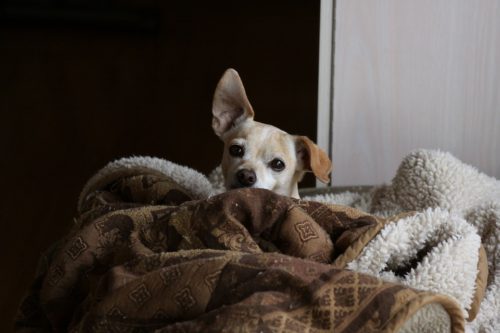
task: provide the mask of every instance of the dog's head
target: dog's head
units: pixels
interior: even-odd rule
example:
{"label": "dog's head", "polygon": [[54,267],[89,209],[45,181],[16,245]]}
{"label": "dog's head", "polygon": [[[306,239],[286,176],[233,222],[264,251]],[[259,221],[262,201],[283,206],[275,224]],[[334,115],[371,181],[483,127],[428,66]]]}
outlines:
{"label": "dog's head", "polygon": [[225,144],[222,162],[222,170],[225,180],[225,185],[227,189],[246,187],[252,187],[268,189],[279,194],[298,198],[298,183],[302,178],[305,172],[310,171],[322,182],[328,182],[332,164],[326,153],[307,137],[291,135],[273,126],[254,121],[254,112],[247,97],[241,80],[237,72],[232,69],[228,69],[219,81],[214,95],[212,113],[213,113],[212,126],[214,131]]}

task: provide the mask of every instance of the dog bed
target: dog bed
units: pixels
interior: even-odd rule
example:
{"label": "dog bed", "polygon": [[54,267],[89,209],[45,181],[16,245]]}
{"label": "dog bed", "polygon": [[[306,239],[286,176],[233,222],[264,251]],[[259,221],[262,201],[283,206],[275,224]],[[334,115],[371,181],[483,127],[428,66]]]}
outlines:
{"label": "dog bed", "polygon": [[[328,332],[440,332],[487,331],[498,327],[498,310],[497,231],[498,218],[497,185],[494,180],[476,172],[471,174],[484,180],[491,192],[477,190],[483,197],[474,196],[476,205],[464,200],[467,209],[458,210],[437,204],[411,207],[396,190],[398,179],[406,177],[401,168],[392,185],[376,188],[366,193],[327,194],[296,200],[258,189],[242,189],[216,195],[215,187],[200,173],[161,159],[136,157],[112,162],[89,180],[80,197],[76,222],[69,233],[42,256],[37,275],[20,309],[16,322],[17,331],[71,331],[246,332]],[[420,152],[410,156],[403,162],[421,157],[433,159],[435,152]],[[445,153],[444,159],[466,167]]]}

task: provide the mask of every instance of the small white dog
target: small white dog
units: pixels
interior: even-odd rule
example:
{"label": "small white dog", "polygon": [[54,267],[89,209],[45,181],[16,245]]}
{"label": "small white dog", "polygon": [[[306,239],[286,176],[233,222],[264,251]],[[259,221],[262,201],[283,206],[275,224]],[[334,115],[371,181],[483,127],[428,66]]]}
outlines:
{"label": "small white dog", "polygon": [[237,72],[233,69],[227,69],[217,85],[214,95],[212,111],[213,115],[212,126],[214,131],[224,143],[224,151],[221,165],[226,189],[249,187],[268,189],[282,195],[299,198],[298,189],[298,183],[306,172],[311,170],[320,181],[327,183],[332,168],[332,164],[326,153],[307,137],[291,135],[273,126],[254,121],[254,112],[246,95],[243,84]]}

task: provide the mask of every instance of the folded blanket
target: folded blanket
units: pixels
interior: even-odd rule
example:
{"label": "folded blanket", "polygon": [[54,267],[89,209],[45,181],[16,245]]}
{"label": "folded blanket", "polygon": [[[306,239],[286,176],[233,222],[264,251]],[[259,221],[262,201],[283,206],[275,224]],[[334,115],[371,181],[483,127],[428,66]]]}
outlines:
{"label": "folded blanket", "polygon": [[[241,331],[320,332],[463,332],[464,316],[473,317],[482,297],[484,284],[480,283],[487,269],[478,239],[462,220],[440,223],[424,237],[422,249],[410,246],[419,238],[408,227],[413,221],[426,220],[418,214],[406,213],[390,218],[382,218],[348,207],[282,197],[266,190],[254,189],[235,190],[214,196],[207,180],[199,173],[163,160],[151,158],[132,158],[113,162],[90,179],[80,197],[76,222],[68,235],[43,255],[36,278],[20,308],[16,323],[17,331],[92,331],[227,332]],[[448,286],[454,279],[443,279],[443,285],[429,277],[432,271],[419,270],[415,277],[426,282],[427,290],[417,290],[404,285],[398,279],[431,259],[441,266],[443,259],[463,261],[452,250],[465,245],[470,256],[463,264],[465,268],[476,267],[470,272],[455,270],[452,274],[464,274],[460,283],[471,284],[462,297],[453,293]],[[408,251],[404,261],[389,252],[377,257],[373,266],[365,260],[374,251],[379,251],[379,237],[391,238],[390,227],[406,224],[407,238],[396,251]],[[381,271],[392,283],[345,267],[376,274]],[[449,266],[434,267],[434,271],[447,272]],[[462,241],[464,234],[471,235]]]}
{"label": "folded blanket", "polygon": [[[465,309],[469,309],[470,321],[477,312],[477,318],[466,325],[467,332],[500,332],[500,181],[480,173],[477,169],[463,163],[448,153],[429,150],[418,150],[408,155],[402,162],[391,184],[377,187],[370,192],[362,193],[345,192],[338,194],[324,194],[307,197],[303,199],[347,205],[381,216],[388,216],[407,211],[419,211],[418,215],[386,227],[364,250],[363,254],[356,260],[350,263],[347,267],[378,276],[391,281],[397,281],[421,289],[438,291],[454,297]],[[403,276],[395,276],[386,268],[408,263],[409,250],[413,247],[419,250],[426,244],[439,242],[427,256],[428,260],[421,260],[415,268]],[[479,273],[477,283],[486,285],[485,296],[479,308],[477,303],[469,305],[467,299],[476,286],[470,283],[475,262],[481,265],[488,265],[489,275]],[[477,238],[477,233],[487,254],[476,259]],[[444,268],[436,270],[436,266]]]}

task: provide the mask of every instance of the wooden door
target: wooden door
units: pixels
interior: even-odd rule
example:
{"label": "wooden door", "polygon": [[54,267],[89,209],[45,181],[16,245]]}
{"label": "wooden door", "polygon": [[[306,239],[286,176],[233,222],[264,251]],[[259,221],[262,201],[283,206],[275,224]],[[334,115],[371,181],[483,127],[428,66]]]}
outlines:
{"label": "wooden door", "polygon": [[468,1],[396,0],[371,1],[355,0],[337,0],[334,10],[328,8],[329,1],[323,0],[321,9],[334,13],[334,42],[321,40],[326,44],[334,45],[330,92],[331,103],[319,110],[319,119],[329,120],[318,123],[318,133],[324,146],[331,150],[335,167],[333,178],[333,185],[375,184],[390,181],[403,157],[416,148],[428,148],[445,150],[491,176],[500,178],[500,19],[500,2],[493,0]]}

